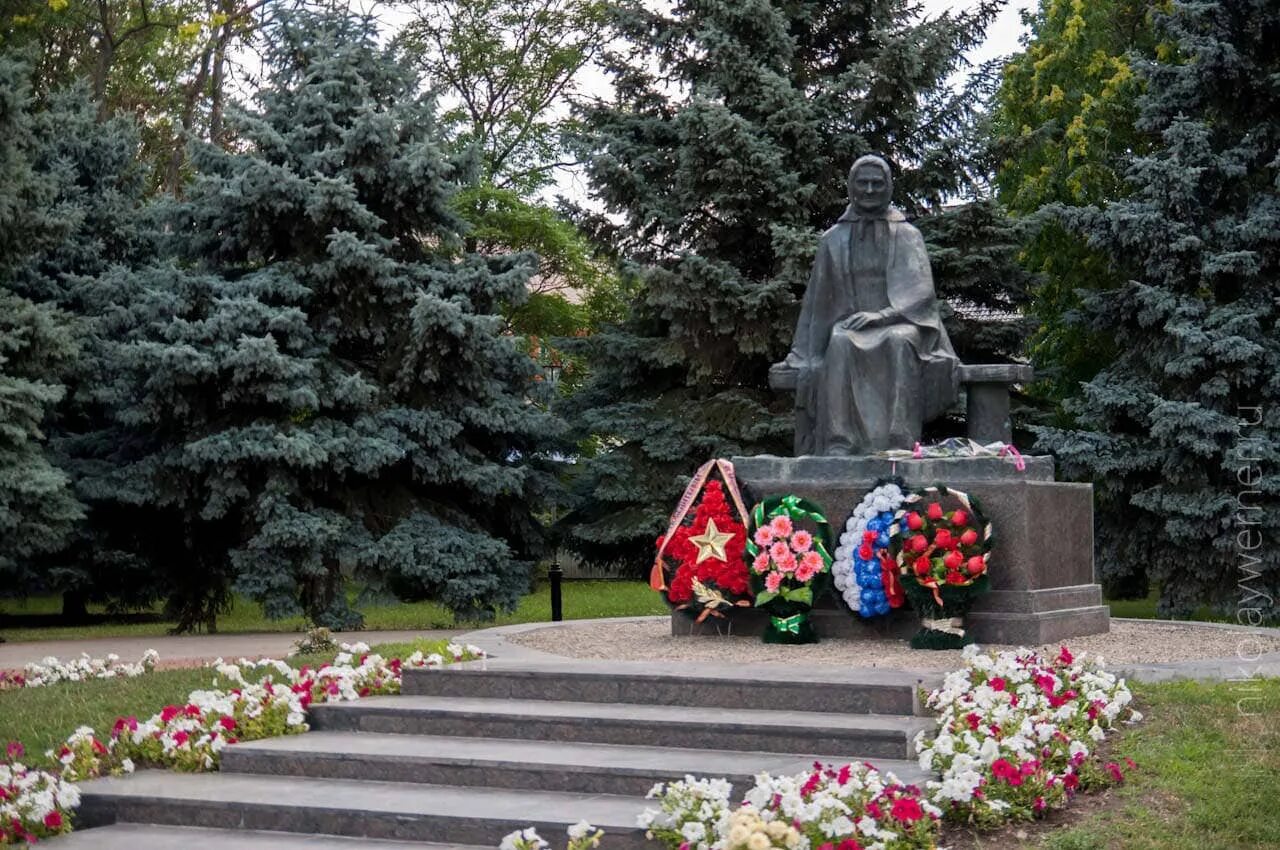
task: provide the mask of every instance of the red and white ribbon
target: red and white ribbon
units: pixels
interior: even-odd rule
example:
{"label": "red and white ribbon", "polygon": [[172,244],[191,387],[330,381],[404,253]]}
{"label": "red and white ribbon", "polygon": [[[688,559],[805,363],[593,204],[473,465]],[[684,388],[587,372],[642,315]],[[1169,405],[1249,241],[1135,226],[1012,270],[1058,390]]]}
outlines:
{"label": "red and white ribbon", "polygon": [[734,468],[731,462],[725,459],[714,459],[702,465],[695,473],[683,494],[671,519],[667,530],[658,549],[651,572],[649,584],[652,589],[662,591],[666,589],[664,572],[662,560],[667,544],[690,510],[698,494],[708,479],[713,468],[718,469],[739,516],[739,520],[745,527],[749,526],[749,516],[739,489]]}

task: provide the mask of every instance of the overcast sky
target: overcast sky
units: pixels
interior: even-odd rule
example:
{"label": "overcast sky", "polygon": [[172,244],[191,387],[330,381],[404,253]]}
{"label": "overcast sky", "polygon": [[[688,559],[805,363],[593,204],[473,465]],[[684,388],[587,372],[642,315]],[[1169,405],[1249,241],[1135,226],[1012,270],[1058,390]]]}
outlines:
{"label": "overcast sky", "polygon": [[[1009,0],[997,19],[988,29],[986,43],[970,52],[968,59],[975,66],[992,59],[1013,54],[1021,48],[1020,39],[1025,30],[1021,21],[1021,12],[1036,7],[1036,0]],[[555,186],[549,189],[548,195],[562,194],[582,203],[588,192],[587,187],[579,174],[561,171],[558,175]],[[976,3],[971,0],[922,0],[925,15],[932,16],[954,9],[972,8]],[[598,87],[607,91],[607,85],[597,73],[588,72],[583,87],[590,92]]]}
{"label": "overcast sky", "polygon": [[[989,28],[986,43],[970,52],[968,59],[975,65],[998,57],[1010,55],[1020,49],[1020,38],[1024,31],[1020,15],[1021,11],[1035,7],[1037,0],[1009,0],[998,18]],[[561,172],[555,186],[549,189],[547,195],[564,194],[583,201],[587,189],[578,175]],[[922,0],[924,14],[931,16],[953,9],[970,8],[976,4],[971,0]],[[409,13],[402,8],[379,5],[378,14],[387,30],[394,30]],[[584,76],[583,89],[590,93],[605,93],[608,84],[598,72],[589,69]],[[349,0],[353,8],[367,7],[367,0]],[[665,0],[650,0],[660,4]]]}
{"label": "overcast sky", "polygon": [[[998,19],[988,30],[986,44],[972,53],[970,59],[976,63],[1013,53],[1020,49],[1019,39],[1024,30],[1020,17],[1021,10],[1030,10],[1036,5],[1034,0],[1010,0]],[[976,4],[962,0],[922,0],[927,14],[935,14],[951,9],[968,8]]]}

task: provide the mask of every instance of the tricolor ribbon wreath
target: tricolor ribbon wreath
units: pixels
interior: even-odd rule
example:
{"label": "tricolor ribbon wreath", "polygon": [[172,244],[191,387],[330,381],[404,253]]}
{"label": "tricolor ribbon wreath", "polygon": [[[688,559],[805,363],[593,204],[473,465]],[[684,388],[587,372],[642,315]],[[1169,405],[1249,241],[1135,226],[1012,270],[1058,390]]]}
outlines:
{"label": "tricolor ribbon wreath", "polygon": [[836,551],[832,570],[835,587],[851,610],[867,618],[880,616],[904,604],[905,596],[898,579],[899,566],[890,553],[891,537],[898,533],[894,517],[908,495],[900,478],[880,480],[855,508],[847,520]]}

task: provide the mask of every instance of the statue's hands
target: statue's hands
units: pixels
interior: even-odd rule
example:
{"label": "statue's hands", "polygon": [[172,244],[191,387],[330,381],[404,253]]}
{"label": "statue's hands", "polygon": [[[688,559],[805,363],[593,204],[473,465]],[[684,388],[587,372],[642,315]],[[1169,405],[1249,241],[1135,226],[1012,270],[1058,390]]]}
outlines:
{"label": "statue's hands", "polygon": [[897,318],[898,314],[891,309],[875,312],[863,312],[855,313],[841,323],[842,327],[848,330],[857,330],[885,325],[891,323]]}
{"label": "statue's hands", "polygon": [[850,316],[841,323],[843,329],[854,331],[873,326],[878,323],[880,317],[878,313],[858,312]]}
{"label": "statue's hands", "polygon": [[798,371],[804,368],[806,364],[802,355],[795,351],[791,351],[784,360],[776,364],[774,364],[772,368],[777,370]]}

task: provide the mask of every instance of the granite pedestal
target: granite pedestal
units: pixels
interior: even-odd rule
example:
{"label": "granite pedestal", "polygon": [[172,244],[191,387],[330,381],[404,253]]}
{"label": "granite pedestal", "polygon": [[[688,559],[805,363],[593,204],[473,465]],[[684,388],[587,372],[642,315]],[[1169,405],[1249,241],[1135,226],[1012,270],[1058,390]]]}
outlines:
{"label": "granite pedestal", "polygon": [[[994,546],[990,562],[991,591],[980,598],[967,619],[967,627],[979,643],[1034,645],[1109,631],[1109,610],[1103,603],[1094,568],[1092,485],[1054,481],[1053,459],[1046,456],[1025,457],[1026,469],[1019,472],[1008,458],[980,457],[892,460],[870,457],[799,457],[756,456],[732,458],[738,479],[752,500],[790,492],[821,505],[837,534],[846,517],[878,479],[897,474],[913,489],[942,483],[976,497],[994,529]],[[815,610],[815,626],[822,636],[904,637],[914,631],[918,623],[909,611],[899,610],[888,622],[867,625],[846,611],[833,608]],[[734,633],[748,633],[764,628],[759,612],[745,612],[733,625]],[[673,634],[690,634],[690,622],[674,618]],[[704,625],[703,631],[715,631],[716,626]]]}

